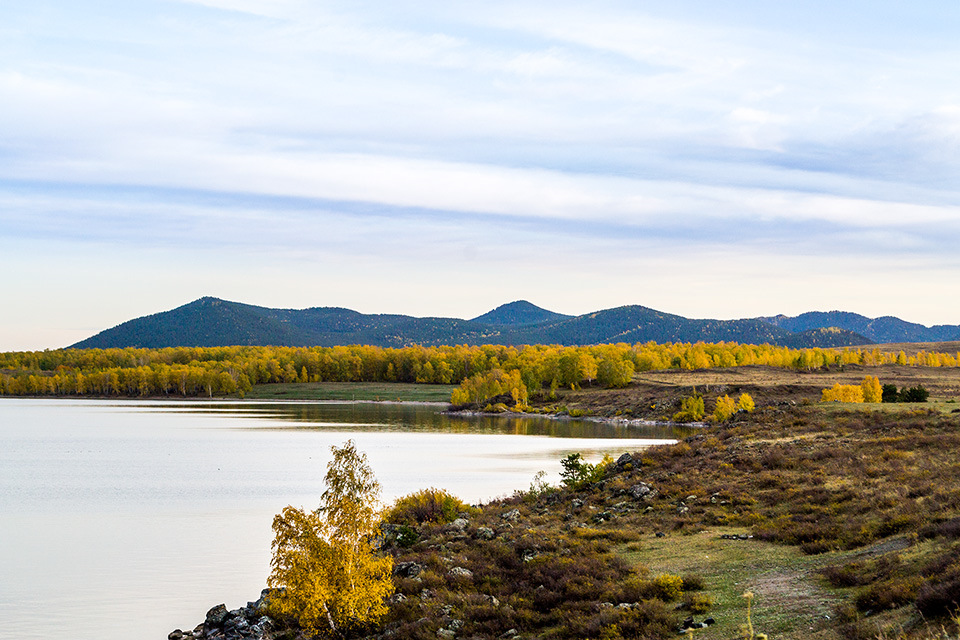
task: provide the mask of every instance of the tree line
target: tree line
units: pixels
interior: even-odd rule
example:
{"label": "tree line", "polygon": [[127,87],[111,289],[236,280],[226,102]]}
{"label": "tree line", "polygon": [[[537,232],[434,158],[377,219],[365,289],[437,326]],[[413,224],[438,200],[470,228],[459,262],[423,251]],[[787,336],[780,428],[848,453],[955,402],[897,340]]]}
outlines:
{"label": "tree line", "polygon": [[15,396],[55,396],[198,397],[242,396],[255,385],[270,383],[350,382],[399,382],[429,384],[462,384],[465,380],[497,370],[516,373],[527,389],[568,388],[590,383],[610,387],[625,386],[635,372],[675,368],[692,369],[761,365],[808,370],[843,364],[879,365],[895,364],[956,368],[960,355],[923,351],[911,356],[874,349],[792,349],[786,347],[732,343],[646,343],[566,347],[554,345],[508,346],[495,345],[385,348],[370,346],[311,347],[306,348],[258,346],[95,349],[68,349],[0,353],[0,394]]}

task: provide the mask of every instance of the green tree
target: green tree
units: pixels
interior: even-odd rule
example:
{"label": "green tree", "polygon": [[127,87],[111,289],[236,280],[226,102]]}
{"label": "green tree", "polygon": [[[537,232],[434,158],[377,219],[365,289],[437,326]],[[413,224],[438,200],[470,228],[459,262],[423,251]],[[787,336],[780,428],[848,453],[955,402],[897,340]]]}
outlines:
{"label": "green tree", "polygon": [[333,458],[325,476],[326,487],[317,510],[309,512],[289,506],[273,519],[274,532],[272,570],[268,582],[269,586],[282,589],[270,601],[270,609],[276,616],[296,618],[301,627],[314,634],[334,638],[345,638],[363,631],[376,624],[387,611],[385,600],[394,590],[391,576],[392,558],[377,555],[372,546],[380,521],[379,497],[380,489],[364,454],[357,452],[353,441],[348,441],[341,447],[332,447]]}

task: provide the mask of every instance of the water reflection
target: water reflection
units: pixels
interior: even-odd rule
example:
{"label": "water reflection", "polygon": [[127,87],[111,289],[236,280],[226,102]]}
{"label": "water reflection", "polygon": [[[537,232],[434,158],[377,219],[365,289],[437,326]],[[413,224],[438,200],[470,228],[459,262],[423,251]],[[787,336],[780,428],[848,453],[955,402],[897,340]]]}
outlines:
{"label": "water reflection", "polygon": [[186,413],[228,415],[239,418],[265,419],[289,424],[258,425],[246,423],[243,428],[258,429],[319,429],[337,431],[435,432],[440,433],[539,436],[562,438],[638,439],[647,438],[659,440],[681,438],[691,433],[692,429],[670,425],[638,425],[604,422],[586,419],[555,419],[539,416],[474,416],[444,413],[445,405],[433,404],[350,403],[206,403],[183,409]]}

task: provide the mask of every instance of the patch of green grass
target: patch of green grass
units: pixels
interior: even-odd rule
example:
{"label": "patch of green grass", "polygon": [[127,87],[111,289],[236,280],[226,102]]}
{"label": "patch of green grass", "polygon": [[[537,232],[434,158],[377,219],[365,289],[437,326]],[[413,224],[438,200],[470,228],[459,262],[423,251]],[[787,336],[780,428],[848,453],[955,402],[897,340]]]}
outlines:
{"label": "patch of green grass", "polygon": [[246,395],[246,399],[265,400],[319,400],[374,401],[437,402],[449,402],[450,395],[454,387],[450,385],[439,385],[396,383],[344,383],[325,382],[321,383],[281,383],[256,385]]}
{"label": "patch of green grass", "polygon": [[619,554],[633,566],[656,566],[657,570],[677,574],[696,574],[703,577],[705,591],[713,598],[715,604],[708,613],[696,616],[698,620],[710,615],[718,622],[712,627],[696,632],[696,638],[704,640],[740,637],[740,626],[746,622],[747,601],[743,597],[744,591],[755,593],[751,614],[755,631],[780,639],[811,638],[811,630],[826,632],[822,637],[837,637],[829,635],[827,616],[834,617],[834,607],[840,601],[836,590],[827,586],[817,573],[821,567],[837,560],[834,554],[806,555],[797,548],[752,539],[740,540],[721,539],[722,534],[749,534],[749,529],[722,526],[690,534],[669,534],[665,537],[644,536],[640,542],[618,548]]}
{"label": "patch of green grass", "polygon": [[942,413],[950,413],[957,408],[956,403],[949,400],[932,400],[922,403],[848,403],[834,402],[820,403],[818,406],[828,413],[865,411],[879,411],[887,413],[905,413],[930,410]]}

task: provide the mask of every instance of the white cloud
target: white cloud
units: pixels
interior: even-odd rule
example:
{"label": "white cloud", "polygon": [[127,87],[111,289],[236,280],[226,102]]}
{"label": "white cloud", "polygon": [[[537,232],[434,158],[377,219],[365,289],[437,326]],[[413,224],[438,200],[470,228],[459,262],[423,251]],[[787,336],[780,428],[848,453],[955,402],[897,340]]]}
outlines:
{"label": "white cloud", "polygon": [[[262,261],[233,261],[230,251],[261,249],[286,270],[319,273],[351,258],[376,264],[336,287],[306,286],[316,305],[328,294],[370,311],[382,310],[376,300],[403,301],[396,281],[376,282],[377,272],[408,273],[407,281],[453,290],[455,280],[490,295],[519,268],[549,284],[549,301],[591,295],[604,273],[617,275],[582,311],[629,302],[623,291],[654,291],[663,310],[690,313],[670,291],[713,274],[758,284],[777,273],[796,295],[816,306],[817,290],[833,291],[830,272],[907,284],[899,270],[925,254],[939,257],[913,271],[941,285],[960,280],[960,271],[944,249],[960,234],[960,101],[953,82],[960,72],[958,45],[947,31],[904,40],[916,12],[903,12],[903,24],[869,19],[849,38],[829,24],[832,8],[796,27],[771,4],[757,20],[736,2],[702,17],[683,4],[641,8],[631,4],[521,3],[385,5],[297,0],[207,0],[135,3],[93,12],[76,3],[42,0],[0,19],[0,243],[57,238],[82,253],[93,243],[152,247],[182,282],[198,237],[236,272],[239,284],[261,282]],[[707,286],[695,285],[704,308],[727,303]],[[870,274],[839,258],[844,252],[875,270]],[[803,281],[807,261],[818,261],[809,282]],[[58,286],[36,277],[34,289]],[[678,266],[677,255],[700,256]]]}

